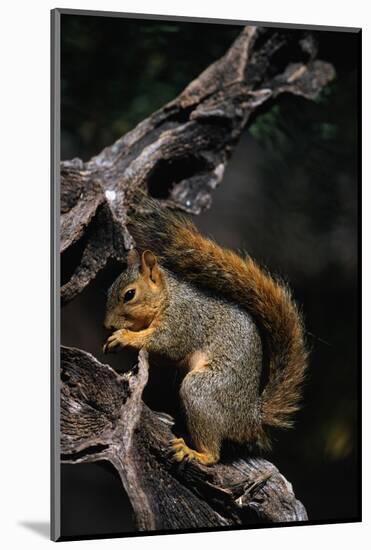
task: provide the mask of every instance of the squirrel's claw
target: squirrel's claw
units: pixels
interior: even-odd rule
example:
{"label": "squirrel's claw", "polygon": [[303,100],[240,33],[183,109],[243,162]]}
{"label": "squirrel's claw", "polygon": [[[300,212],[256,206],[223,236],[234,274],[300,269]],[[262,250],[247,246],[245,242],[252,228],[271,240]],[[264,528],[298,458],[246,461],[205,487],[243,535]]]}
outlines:
{"label": "squirrel's claw", "polygon": [[176,438],[170,441],[171,450],[173,454],[173,458],[178,462],[180,462],[184,459],[185,459],[187,455],[186,454],[185,449],[189,449],[185,443],[183,438]]}
{"label": "squirrel's claw", "polygon": [[121,330],[117,330],[110,336],[109,336],[102,349],[105,354],[115,351],[116,351],[119,346],[123,347],[125,344],[122,339],[122,332]]}
{"label": "squirrel's claw", "polygon": [[170,441],[171,449],[174,453],[173,456],[176,461],[181,462],[186,459],[187,461],[192,459],[201,464],[208,465],[215,463],[217,461],[211,453],[205,452],[199,452],[195,450],[190,448],[185,442],[183,438],[176,438]]}
{"label": "squirrel's claw", "polygon": [[104,354],[108,354],[111,351],[109,347],[107,340],[102,347],[102,350]]}

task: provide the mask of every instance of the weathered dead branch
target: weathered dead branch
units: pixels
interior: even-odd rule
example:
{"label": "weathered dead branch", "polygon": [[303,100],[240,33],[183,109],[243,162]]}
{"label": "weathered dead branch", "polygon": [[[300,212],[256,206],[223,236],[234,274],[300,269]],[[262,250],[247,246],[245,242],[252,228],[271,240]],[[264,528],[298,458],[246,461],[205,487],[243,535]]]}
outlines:
{"label": "weathered dead branch", "polygon": [[67,302],[83,290],[111,258],[123,263],[126,251],[133,242],[126,225],[127,213],[140,191],[164,200],[164,207],[170,205],[195,214],[210,206],[212,190],[221,182],[227,162],[239,137],[254,113],[266,102],[285,92],[312,98],[333,78],[334,71],[331,65],[315,59],[316,51],[313,39],[307,34],[247,26],[223,57],[210,66],[183,91],[177,98],[143,121],[131,131],[86,163],[78,159],[61,163],[61,241],[62,269],[68,254],[75,254],[74,272],[66,274],[61,291],[62,303]]}
{"label": "weathered dead branch", "polygon": [[139,363],[129,372],[120,376],[108,366],[100,363],[91,355],[78,349],[62,348],[61,428],[62,432],[61,446],[64,462],[74,463],[107,460],[116,468],[133,507],[136,523],[139,529],[156,530],[201,528],[256,523],[261,521],[276,522],[298,521],[307,519],[304,506],[296,499],[291,486],[273,464],[261,458],[238,458],[230,462],[221,462],[214,466],[208,467],[191,462],[180,465],[173,460],[169,451],[169,442],[173,436],[171,430],[173,422],[170,416],[152,411],[142,402],[142,393],[148,379],[148,365],[147,354],[142,350],[139,355]]}

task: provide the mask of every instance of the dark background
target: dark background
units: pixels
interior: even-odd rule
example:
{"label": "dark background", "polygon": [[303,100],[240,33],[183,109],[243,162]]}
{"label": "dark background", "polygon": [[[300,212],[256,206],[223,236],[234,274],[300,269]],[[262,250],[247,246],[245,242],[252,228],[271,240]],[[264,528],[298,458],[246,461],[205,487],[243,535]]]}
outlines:
{"label": "dark background", "polygon": [[[315,32],[319,47],[319,57],[334,64],[338,78],[313,102],[291,95],[283,96],[263,110],[242,137],[227,168],[223,182],[215,192],[211,209],[194,220],[197,225],[222,244],[247,251],[260,262],[287,279],[304,313],[311,356],[302,411],[297,415],[295,430],[276,432],[273,451],[266,457],[274,462],[293,485],[296,495],[306,506],[310,521],[353,520],[359,518],[358,396],[359,392],[357,225],[358,199],[358,155],[359,33]],[[89,159],[175,96],[208,65],[222,55],[241,30],[239,26],[62,15],[62,113],[61,157]],[[72,536],[133,531],[129,504],[114,470],[105,464],[62,466],[62,534]],[[62,310],[61,344],[80,347],[121,371],[135,361],[135,354],[128,352],[106,358],[100,351],[105,332],[102,326],[106,289],[118,271],[111,268],[103,272],[91,286]],[[152,370],[146,397],[151,407],[172,410],[175,385],[173,372],[165,373],[169,380],[160,382]]]}

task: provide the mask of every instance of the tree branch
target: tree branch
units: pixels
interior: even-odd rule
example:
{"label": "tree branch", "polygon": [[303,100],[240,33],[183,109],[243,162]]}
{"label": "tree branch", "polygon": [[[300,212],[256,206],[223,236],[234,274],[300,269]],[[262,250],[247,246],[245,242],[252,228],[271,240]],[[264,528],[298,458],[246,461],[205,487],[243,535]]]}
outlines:
{"label": "tree branch", "polygon": [[61,420],[61,445],[63,461],[70,463],[93,462],[107,459],[116,469],[133,507],[137,527],[141,530],[159,530],[200,528],[268,522],[288,522],[308,519],[304,506],[296,499],[291,486],[273,464],[261,458],[238,458],[229,462],[225,461],[212,466],[203,466],[193,462],[178,464],[173,460],[169,451],[169,442],[174,437],[171,430],[174,421],[169,415],[152,412],[142,401],[142,393],[148,378],[148,355],[143,349],[139,355],[139,363],[129,372],[119,376],[110,366],[99,363],[91,354],[76,349],[62,347]]}
{"label": "tree branch", "polygon": [[315,59],[316,51],[314,40],[307,33],[246,26],[224,56],[210,66],[175,99],[143,121],[131,131],[86,163],[78,159],[61,163],[61,237],[62,269],[67,256],[75,258],[74,270],[65,277],[61,291],[62,303],[69,301],[85,288],[110,259],[124,262],[126,250],[132,245],[132,238],[126,226],[127,213],[140,191],[164,199],[164,206],[171,206],[196,214],[210,206],[212,190],[221,182],[227,162],[239,137],[254,113],[266,102],[285,92],[312,98],[334,77],[334,68],[329,64]]}

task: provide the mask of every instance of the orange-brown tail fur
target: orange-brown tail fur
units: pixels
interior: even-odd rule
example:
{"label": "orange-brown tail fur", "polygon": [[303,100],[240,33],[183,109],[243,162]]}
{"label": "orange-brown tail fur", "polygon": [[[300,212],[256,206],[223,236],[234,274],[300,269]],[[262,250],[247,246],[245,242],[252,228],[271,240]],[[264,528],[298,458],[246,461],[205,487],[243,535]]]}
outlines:
{"label": "orange-brown tail fur", "polygon": [[238,304],[250,313],[263,333],[270,360],[268,381],[262,393],[262,424],[278,427],[290,427],[292,423],[289,417],[298,409],[307,360],[301,316],[287,286],[275,279],[260,267],[249,257],[243,258],[234,252],[221,247],[211,240],[202,236],[188,219],[163,208],[158,208],[156,201],[144,200],[142,214],[135,214],[131,219],[130,228],[138,247],[142,249],[149,248],[156,254],[163,265],[186,280]]}

